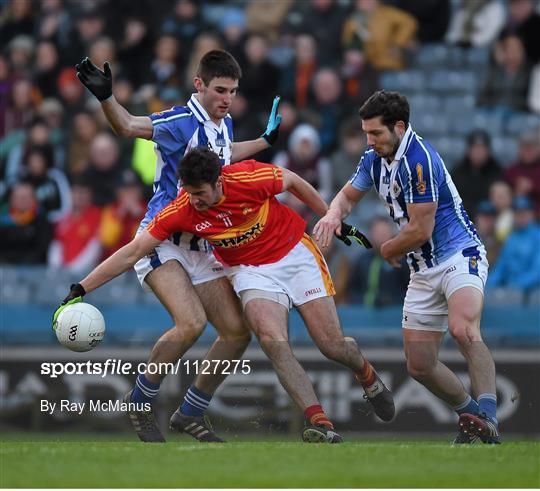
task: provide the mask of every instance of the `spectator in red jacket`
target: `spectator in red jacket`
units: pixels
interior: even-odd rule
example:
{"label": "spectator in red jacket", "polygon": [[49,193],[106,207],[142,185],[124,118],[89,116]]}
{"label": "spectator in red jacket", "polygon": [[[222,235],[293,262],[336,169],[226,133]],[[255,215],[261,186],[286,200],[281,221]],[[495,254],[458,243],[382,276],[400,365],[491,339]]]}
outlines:
{"label": "spectator in red jacket", "polygon": [[146,211],[146,202],[143,196],[143,188],[136,174],[132,170],[128,169],[121,174],[116,190],[116,200],[109,205],[103,208],[101,221],[99,231],[100,240],[103,247],[102,261],[111,255],[117,250],[132,240]]}
{"label": "spectator in red jacket", "polygon": [[49,264],[53,267],[66,269],[77,274],[83,274],[96,266],[101,255],[101,245],[99,239],[99,229],[101,218],[101,210],[93,204],[91,188],[83,181],[75,181],[72,186],[71,192],[72,196],[72,212],[57,224],[55,231],[55,239],[51,245],[49,252]]}

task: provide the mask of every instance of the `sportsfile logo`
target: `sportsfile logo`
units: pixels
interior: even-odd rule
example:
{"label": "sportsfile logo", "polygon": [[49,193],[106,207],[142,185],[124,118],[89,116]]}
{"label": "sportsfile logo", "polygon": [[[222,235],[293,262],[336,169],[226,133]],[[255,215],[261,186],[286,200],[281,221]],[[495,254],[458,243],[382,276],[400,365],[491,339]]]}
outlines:
{"label": "sportsfile logo", "polygon": [[96,375],[103,378],[109,375],[135,375],[141,373],[153,375],[163,375],[183,373],[188,374],[214,374],[229,375],[239,373],[248,375],[251,371],[250,360],[180,360],[176,363],[146,363],[142,362],[137,364],[116,359],[108,359],[104,361],[69,362],[42,362],[40,373],[51,378],[57,378],[64,375]]}

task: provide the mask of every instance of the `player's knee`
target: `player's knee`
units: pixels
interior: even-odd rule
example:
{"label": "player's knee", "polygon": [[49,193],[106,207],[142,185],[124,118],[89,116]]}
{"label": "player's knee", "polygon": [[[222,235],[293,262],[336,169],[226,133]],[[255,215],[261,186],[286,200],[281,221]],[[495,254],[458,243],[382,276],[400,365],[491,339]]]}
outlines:
{"label": "player's knee", "polygon": [[416,359],[413,357],[409,357],[407,360],[407,370],[410,376],[416,380],[420,382],[430,377],[434,369],[436,364],[436,360],[428,360],[420,358]]}
{"label": "player's knee", "polygon": [[342,340],[332,340],[328,339],[318,344],[319,349],[323,355],[327,358],[335,361],[339,361],[343,358],[345,346],[345,342]]}
{"label": "player's knee", "polygon": [[251,332],[245,329],[240,330],[230,330],[226,332],[220,333],[219,337],[223,342],[240,344],[245,343],[246,345],[249,344],[252,338]]}
{"label": "player's knee", "polygon": [[481,337],[480,332],[478,328],[477,323],[468,321],[462,321],[460,322],[450,323],[449,330],[452,336],[461,347],[466,347],[472,344],[470,343],[481,341]]}
{"label": "player's knee", "polygon": [[257,336],[261,347],[265,353],[270,359],[281,358],[286,355],[291,351],[288,341],[281,333],[270,330],[258,331]]}
{"label": "player's knee", "polygon": [[183,339],[188,340],[195,341],[202,333],[206,325],[207,321],[205,316],[195,316],[188,320],[184,319],[180,322],[175,323],[175,327],[181,335]]}

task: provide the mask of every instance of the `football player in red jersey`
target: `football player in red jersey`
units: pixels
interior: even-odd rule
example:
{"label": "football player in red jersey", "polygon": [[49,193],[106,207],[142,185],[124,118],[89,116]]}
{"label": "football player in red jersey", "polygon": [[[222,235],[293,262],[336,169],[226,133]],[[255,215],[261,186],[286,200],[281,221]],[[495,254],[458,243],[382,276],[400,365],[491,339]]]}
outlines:
{"label": "football player in red jersey", "polygon": [[309,423],[302,435],[304,441],[337,443],[342,441],[320,405],[309,378],[294,356],[288,341],[287,320],[290,307],[295,306],[302,316],[312,338],[325,356],[350,368],[362,386],[377,415],[385,421],[391,420],[395,412],[393,398],[367,359],[363,357],[355,341],[343,336],[333,299],[334,289],[324,258],[316,245],[304,231],[307,223],[295,212],[279,202],[274,196],[288,190],[322,217],[329,207],[310,184],[291,171],[252,160],[244,161],[222,168],[215,153],[203,148],[196,148],[187,153],[178,165],[178,176],[183,185],[179,196],[156,215],[144,231],[91,272],[80,284],[84,292],[90,292],[132,267],[134,263],[176,232],[191,232],[206,239],[213,245],[216,256],[227,268],[227,274],[241,300],[247,321],[273,365],[281,383],[295,402],[301,407]]}

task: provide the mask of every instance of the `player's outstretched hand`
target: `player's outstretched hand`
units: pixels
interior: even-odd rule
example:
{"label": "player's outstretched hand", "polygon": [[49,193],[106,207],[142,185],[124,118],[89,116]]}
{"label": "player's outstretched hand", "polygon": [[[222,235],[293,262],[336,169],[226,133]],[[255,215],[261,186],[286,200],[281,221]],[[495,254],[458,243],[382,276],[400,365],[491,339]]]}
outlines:
{"label": "player's outstretched hand", "polygon": [[70,285],[70,293],[66,296],[60,305],[53,314],[52,325],[53,330],[56,330],[58,317],[63,310],[69,305],[77,303],[82,302],[82,298],[86,293],[84,287],[78,283]]}
{"label": "player's outstretched hand", "polygon": [[112,76],[109,62],[105,62],[103,71],[101,70],[92,63],[88,57],[85,57],[80,63],[75,66],[77,72],[77,76],[81,82],[99,101],[103,101],[112,96]]}
{"label": "player's outstretched hand", "polygon": [[281,124],[281,116],[278,112],[280,101],[280,96],[276,96],[274,99],[272,109],[268,121],[266,131],[261,135],[271,147],[274,144],[278,137],[280,124]]}
{"label": "player's outstretched hand", "polygon": [[357,228],[348,224],[344,222],[341,222],[341,229],[339,234],[335,231],[335,236],[340,240],[344,242],[348,247],[352,244],[351,240],[355,241],[367,249],[371,249],[372,245],[366,236],[360,232]]}
{"label": "player's outstretched hand", "polygon": [[341,234],[341,219],[339,214],[332,210],[329,210],[324,217],[321,218],[314,227],[313,232],[314,237],[319,247],[323,249],[329,246],[335,233],[336,234]]}

